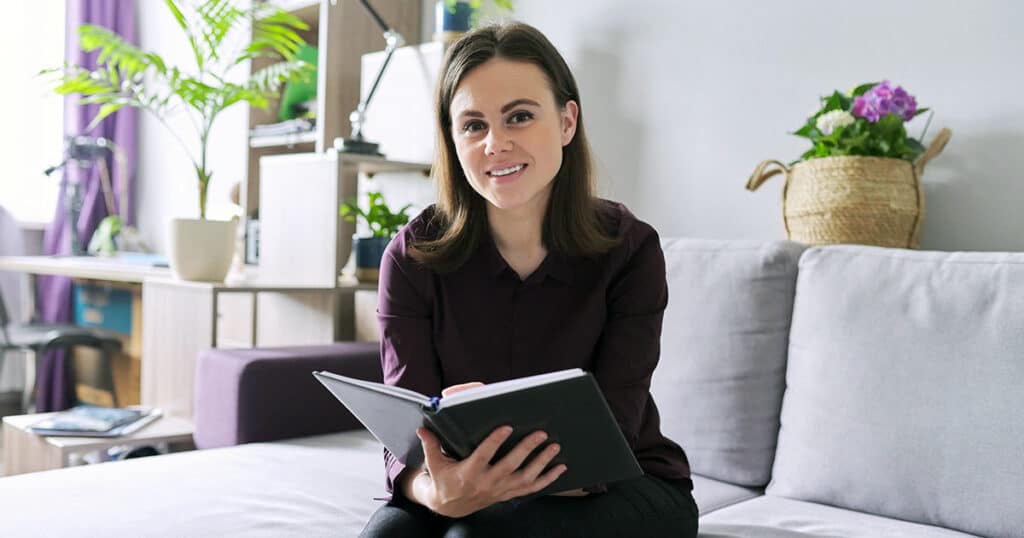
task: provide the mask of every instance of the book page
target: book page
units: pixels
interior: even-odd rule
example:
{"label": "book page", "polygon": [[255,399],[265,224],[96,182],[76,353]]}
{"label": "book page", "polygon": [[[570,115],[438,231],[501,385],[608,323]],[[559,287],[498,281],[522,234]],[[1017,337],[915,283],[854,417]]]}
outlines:
{"label": "book page", "polygon": [[509,380],[464,390],[450,396],[441,398],[439,409],[449,407],[498,395],[513,392],[520,390],[586,375],[583,370],[576,368]]}
{"label": "book page", "polygon": [[431,398],[414,391],[400,387],[343,376],[326,371],[321,371],[316,373],[333,379],[342,382],[383,393],[390,394],[400,398],[418,403],[426,407],[430,406]]}

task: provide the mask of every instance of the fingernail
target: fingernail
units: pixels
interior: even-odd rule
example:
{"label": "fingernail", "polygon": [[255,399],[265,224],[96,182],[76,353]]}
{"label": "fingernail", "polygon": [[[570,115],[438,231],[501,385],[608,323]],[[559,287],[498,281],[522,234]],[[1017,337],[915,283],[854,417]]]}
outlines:
{"label": "fingernail", "polygon": [[503,433],[507,435],[509,435],[513,432],[513,428],[510,426],[504,426],[503,429]]}
{"label": "fingernail", "polygon": [[567,465],[564,465],[564,463],[561,467],[561,473],[565,473],[563,472],[567,471]]}
{"label": "fingernail", "polygon": [[552,445],[552,446],[550,449],[552,453],[556,453],[560,451],[560,445],[554,444],[556,445]]}

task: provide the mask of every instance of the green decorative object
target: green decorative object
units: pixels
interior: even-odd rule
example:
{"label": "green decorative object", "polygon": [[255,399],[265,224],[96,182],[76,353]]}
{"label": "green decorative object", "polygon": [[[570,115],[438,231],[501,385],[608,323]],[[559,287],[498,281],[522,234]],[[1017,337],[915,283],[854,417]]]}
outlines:
{"label": "green decorative object", "polygon": [[122,225],[121,217],[112,215],[102,219],[94,232],[87,249],[90,254],[97,255],[112,255],[116,253],[118,249],[115,240],[117,236],[121,231]]}
{"label": "green decorative object", "polygon": [[[316,69],[296,56],[305,43],[297,32],[310,27],[302,20],[268,2],[252,2],[240,7],[233,0],[206,0],[198,3],[173,0],[164,0],[166,6],[185,35],[194,65],[172,67],[157,53],[141,50],[104,27],[84,24],[78,28],[82,51],[99,53],[95,70],[73,65],[46,70],[41,74],[56,74],[55,92],[59,94],[82,94],[81,104],[102,104],[101,108],[87,129],[91,129],[106,117],[124,107],[133,107],[149,111],[167,127],[191,159],[198,183],[200,219],[205,219],[208,187],[212,174],[207,161],[209,137],[215,121],[225,109],[242,102],[265,110],[284,82],[310,76]],[[190,116],[198,138],[198,154],[167,123],[168,117],[183,110]],[[273,58],[282,60],[252,73],[242,81],[234,74],[236,68],[244,67],[254,58]]]}
{"label": "green decorative object", "polygon": [[390,239],[410,220],[407,212],[413,205],[408,204],[395,212],[387,205],[381,193],[377,192],[368,193],[369,204],[368,209],[364,210],[358,206],[357,200],[351,199],[343,203],[339,211],[340,215],[350,222],[356,222],[361,218],[370,229],[372,237],[386,238]]}
{"label": "green decorative object", "polygon": [[[304,112],[297,106],[317,98],[318,75],[315,70],[310,76],[300,79],[290,81],[285,84],[280,103],[278,119],[284,121],[301,117],[308,117],[308,114]],[[318,66],[318,49],[305,44],[299,48],[295,58],[313,66]]]}
{"label": "green decorative object", "polygon": [[353,199],[343,203],[340,209],[340,215],[350,222],[356,222],[360,219],[366,222],[372,234],[368,237],[355,236],[353,240],[353,251],[355,253],[356,277],[361,282],[373,282],[378,280],[380,263],[384,252],[391,239],[409,220],[407,212],[411,207],[411,203],[406,205],[395,213],[385,202],[382,194],[378,192],[368,192],[369,208],[364,210],[358,206],[357,200]]}

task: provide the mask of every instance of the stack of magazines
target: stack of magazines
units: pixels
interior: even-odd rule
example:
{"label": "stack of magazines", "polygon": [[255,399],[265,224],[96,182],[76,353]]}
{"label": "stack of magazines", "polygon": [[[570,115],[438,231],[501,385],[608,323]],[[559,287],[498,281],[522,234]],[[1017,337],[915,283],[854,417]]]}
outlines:
{"label": "stack of magazines", "polygon": [[131,434],[159,418],[162,414],[161,409],[142,406],[131,406],[124,408],[111,408],[87,405],[73,407],[68,410],[52,414],[29,426],[29,430],[38,435],[47,436],[102,437],[118,437]]}

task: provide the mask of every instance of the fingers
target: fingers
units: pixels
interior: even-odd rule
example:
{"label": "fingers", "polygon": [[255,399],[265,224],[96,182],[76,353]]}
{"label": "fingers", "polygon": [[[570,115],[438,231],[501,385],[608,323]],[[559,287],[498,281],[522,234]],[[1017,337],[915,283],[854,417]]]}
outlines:
{"label": "fingers", "polygon": [[481,386],[484,386],[484,383],[478,382],[469,382],[467,383],[459,384],[448,387],[442,390],[442,397],[446,397],[461,391]]}
{"label": "fingers", "polygon": [[541,474],[545,468],[560,451],[560,445],[556,444],[551,444],[535,456],[521,472],[526,479],[531,481]]}
{"label": "fingers", "polygon": [[443,454],[439,439],[432,432],[425,428],[421,427],[416,430],[417,435],[421,441],[424,453],[425,463],[428,470],[437,470],[448,461],[448,458]]}
{"label": "fingers", "polygon": [[489,464],[500,447],[512,434],[512,428],[509,426],[503,426],[494,430],[484,441],[480,443],[467,460],[471,461],[473,465],[479,468],[483,468]]}
{"label": "fingers", "polygon": [[568,467],[564,464],[559,464],[533,481],[528,483],[524,487],[510,491],[502,500],[507,500],[535,493],[547,487],[553,483],[564,474]]}
{"label": "fingers", "polygon": [[[510,474],[519,469],[533,451],[546,441],[548,437],[546,433],[542,431],[537,431],[524,438],[507,454],[498,462],[494,466],[499,473],[506,474]],[[549,462],[554,455],[546,452],[542,452],[534,459],[544,459],[541,469]],[[539,474],[540,470],[536,472]]]}

